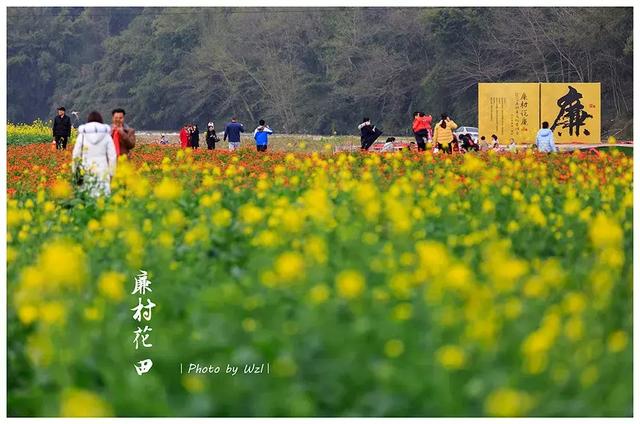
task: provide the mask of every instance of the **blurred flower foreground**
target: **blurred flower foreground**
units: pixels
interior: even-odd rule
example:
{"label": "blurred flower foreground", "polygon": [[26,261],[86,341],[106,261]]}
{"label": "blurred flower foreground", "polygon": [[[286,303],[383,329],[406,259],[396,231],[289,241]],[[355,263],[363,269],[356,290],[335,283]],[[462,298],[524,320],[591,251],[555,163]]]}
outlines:
{"label": "blurred flower foreground", "polygon": [[[8,269],[8,412],[10,416],[624,416],[632,415],[632,158],[619,153],[539,155],[531,152],[450,156],[401,152],[392,154],[258,153],[251,150],[186,152],[162,146],[141,145],[128,161],[120,161],[109,199],[83,199],[70,184],[70,151],[51,151],[48,143],[8,147],[7,261]],[[139,296],[131,294],[138,271],[147,270],[154,304],[148,348],[134,349],[134,330],[142,324],[131,318]],[[238,375],[186,373],[190,363],[241,367]],[[242,374],[244,364],[269,364],[269,374]],[[153,358],[153,369],[140,377],[133,365],[145,357]]]}

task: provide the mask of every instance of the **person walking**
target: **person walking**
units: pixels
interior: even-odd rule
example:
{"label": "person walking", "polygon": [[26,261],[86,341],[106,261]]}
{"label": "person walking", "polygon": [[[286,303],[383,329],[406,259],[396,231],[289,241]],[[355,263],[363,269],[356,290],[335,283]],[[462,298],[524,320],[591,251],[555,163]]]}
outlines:
{"label": "person walking", "polygon": [[66,115],[66,111],[64,107],[60,106],[57,110],[57,115],[53,121],[52,134],[55,142],[56,150],[66,150],[67,145],[71,134],[71,130],[72,126],[70,117]]}
{"label": "person walking", "polygon": [[244,132],[244,127],[242,123],[237,122],[237,118],[234,116],[229,123],[226,124],[224,132],[223,140],[229,142],[229,150],[234,151],[240,147],[240,133]]}
{"label": "person walking", "polygon": [[190,136],[190,145],[192,149],[196,149],[199,148],[199,130],[197,124],[193,123],[195,124],[192,124],[192,130]]}
{"label": "person walking", "polygon": [[375,126],[371,124],[369,117],[364,117],[362,123],[358,125],[358,129],[360,130],[361,134],[361,150],[365,151],[369,149],[373,144],[376,140],[383,132]]}
{"label": "person walking", "polygon": [[539,152],[550,153],[558,151],[555,145],[553,131],[549,129],[549,123],[546,121],[542,123],[542,128],[538,132],[536,136],[536,141],[535,145],[537,146]]}
{"label": "person walking", "polygon": [[213,122],[209,122],[207,125],[206,137],[207,149],[210,150],[214,150],[215,148],[215,143],[219,141],[219,139],[217,135],[215,130],[215,126]]}
{"label": "person walking", "polygon": [[269,135],[273,134],[272,129],[267,125],[266,125],[265,121],[261,119],[259,122],[259,126],[255,129],[253,135],[256,142],[256,147],[257,151],[262,152],[266,152],[268,144],[268,139]]}
{"label": "person walking", "polygon": [[111,180],[115,174],[117,163],[117,156],[115,144],[111,136],[112,131],[110,126],[103,123],[102,117],[98,112],[94,111],[89,114],[87,123],[78,127],[78,135],[72,154],[72,167],[73,173],[76,177],[76,183],[82,191],[86,192],[93,197],[106,196],[110,195],[110,186]]}
{"label": "person walking", "polygon": [[454,139],[453,131],[457,128],[457,124],[446,114],[442,114],[440,122],[436,125],[433,136],[434,148],[439,150],[444,150],[446,145],[447,148],[449,148],[451,143]]}
{"label": "person walking", "polygon": [[113,140],[118,157],[124,155],[128,155],[135,146],[136,137],[135,136],[135,130],[124,123],[125,115],[125,110],[121,108],[117,108],[112,111],[112,129],[111,136]]}

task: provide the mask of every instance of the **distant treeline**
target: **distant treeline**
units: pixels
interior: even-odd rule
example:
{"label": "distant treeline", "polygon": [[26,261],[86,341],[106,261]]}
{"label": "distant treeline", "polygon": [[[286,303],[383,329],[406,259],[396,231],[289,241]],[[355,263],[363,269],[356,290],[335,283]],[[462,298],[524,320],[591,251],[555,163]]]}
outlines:
{"label": "distant treeline", "polygon": [[632,136],[633,60],[632,30],[633,12],[631,8],[578,8],[88,8],[8,8],[8,119],[17,123],[52,118],[58,105],[80,112],[83,118],[92,108],[108,114],[113,107],[125,107],[130,124],[140,128],[175,129],[187,122],[222,124],[234,114],[249,124],[265,118],[278,132],[331,134],[353,133],[364,115],[389,133],[409,133],[413,110],[422,110],[435,116],[447,111],[460,125],[477,125],[477,83],[504,81],[562,82],[569,81],[602,82],[602,135]]}

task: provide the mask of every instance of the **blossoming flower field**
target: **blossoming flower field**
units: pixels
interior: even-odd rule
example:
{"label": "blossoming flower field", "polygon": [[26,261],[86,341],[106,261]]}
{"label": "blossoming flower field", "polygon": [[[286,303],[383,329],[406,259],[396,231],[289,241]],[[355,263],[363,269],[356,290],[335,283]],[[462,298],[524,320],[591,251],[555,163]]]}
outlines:
{"label": "blossoming flower field", "polygon": [[[8,146],[8,415],[63,416],[91,415],[150,416],[630,416],[632,412],[632,158],[617,153],[540,155],[531,153],[448,156],[403,152],[391,154],[257,153],[251,150],[186,152],[159,146],[139,146],[128,161],[120,162],[111,198],[92,201],[77,198],[70,184],[70,151],[51,152],[48,145]],[[140,269],[148,270],[153,290],[152,349],[134,350],[133,279]],[[209,364],[270,363],[269,375],[180,374],[180,363]],[[150,373],[138,377],[132,365],[143,357],[154,359]]]}

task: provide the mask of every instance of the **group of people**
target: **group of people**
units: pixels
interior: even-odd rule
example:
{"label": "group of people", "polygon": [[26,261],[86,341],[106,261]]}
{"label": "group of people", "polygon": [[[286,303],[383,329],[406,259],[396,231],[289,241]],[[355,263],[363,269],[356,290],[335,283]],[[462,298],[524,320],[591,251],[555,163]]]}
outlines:
{"label": "group of people", "polygon": [[[223,137],[223,141],[228,141],[228,146],[229,150],[234,151],[240,147],[241,139],[241,133],[245,132],[244,125],[238,121],[235,115],[225,126]],[[181,128],[179,135],[181,148],[185,148],[190,147],[194,149],[199,148],[199,140],[200,134],[197,124],[196,123],[186,124]],[[261,119],[258,124],[253,133],[257,151],[263,152],[267,150],[269,135],[273,134],[273,130]],[[220,140],[216,132],[214,123],[210,121],[207,125],[207,130],[205,135],[205,139],[208,150],[214,150],[216,145]],[[166,136],[162,134],[159,144],[169,144]]]}
{"label": "group of people", "polygon": [[198,126],[194,123],[185,123],[181,129],[179,135],[180,140],[181,148],[191,147],[191,148],[195,149],[199,148],[199,135],[200,135]]}
{"label": "group of people", "polygon": [[[118,157],[129,154],[136,144],[135,130],[125,123],[125,109],[117,108],[112,111],[112,125],[105,124],[101,114],[94,110],[87,116],[87,123],[78,127],[78,135],[72,153],[72,169],[75,184],[82,190],[95,197],[110,194],[110,183],[116,171]],[[57,148],[58,144],[65,150],[70,132],[66,136],[60,135],[56,136],[56,124],[54,123],[54,138]],[[64,106],[58,109],[60,120],[64,121]]]}
{"label": "group of people", "polygon": [[[78,127],[78,137],[73,149],[72,160],[72,169],[77,183],[94,196],[110,194],[110,182],[116,171],[118,157],[129,154],[136,144],[135,130],[125,123],[125,109],[117,108],[112,111],[112,125],[104,124],[103,119],[99,112],[93,111],[87,116],[87,123]],[[430,144],[434,152],[466,152],[501,148],[495,133],[488,143],[483,135],[477,142],[470,134],[454,135],[458,125],[446,114],[442,114],[439,121],[432,125],[432,117],[421,112],[414,112],[412,127],[416,141],[410,143],[409,149],[424,152]],[[57,149],[66,149],[71,133],[72,125],[64,107],[59,107],[53,123],[53,141]],[[366,116],[358,126],[361,133],[361,149],[367,151],[384,132],[371,123],[371,119]],[[234,117],[225,126],[223,140],[228,141],[229,151],[239,149],[241,133],[245,132],[244,125]],[[542,122],[542,128],[537,132],[535,147],[541,152],[556,152],[553,134],[547,122]],[[180,143],[182,148],[199,148],[200,133],[197,124],[191,123],[183,126],[180,132]],[[269,137],[274,131],[261,119],[253,132],[257,151],[263,152],[267,150]],[[209,150],[214,150],[216,143],[220,141],[213,122],[208,122],[205,139]],[[382,148],[383,152],[395,150],[395,137],[388,137]],[[516,150],[515,142],[512,138],[508,150]],[[169,144],[164,133],[159,141],[163,144]]]}
{"label": "group of people", "polygon": [[[432,123],[433,119],[431,115],[426,115],[424,112],[416,111],[413,115],[412,129],[414,134],[418,151],[426,151],[429,144],[432,144],[434,152],[443,151],[452,152],[458,145],[465,149],[475,149],[475,144],[471,137],[465,137],[464,141],[457,138],[453,131],[457,128],[457,124],[446,114],[442,114],[439,121],[432,130]],[[372,124],[370,118],[365,117],[358,126],[361,134],[361,150],[367,151],[384,132]],[[389,137],[386,141],[381,151],[392,151],[395,138]],[[414,143],[412,142],[409,147],[411,149]]]}
{"label": "group of people", "polygon": [[[475,140],[469,133],[454,134],[458,126],[445,112],[441,115],[440,120],[432,127],[433,117],[417,110],[413,115],[412,130],[416,141],[409,144],[409,149],[413,150],[416,146],[418,151],[426,151],[430,144],[434,153],[442,151],[447,153],[492,150],[498,151],[504,150],[500,145],[497,134],[491,135],[491,140],[487,141],[485,136],[481,136],[479,140]],[[358,127],[361,137],[361,150],[367,151],[384,132],[372,124],[370,118],[364,117]],[[549,128],[548,122],[542,122],[542,128],[537,132],[535,146],[540,152],[557,152],[554,142],[553,133]],[[395,137],[389,137],[379,151],[387,152],[396,150],[394,145]],[[518,150],[515,141],[512,137],[507,149],[512,152]]]}

